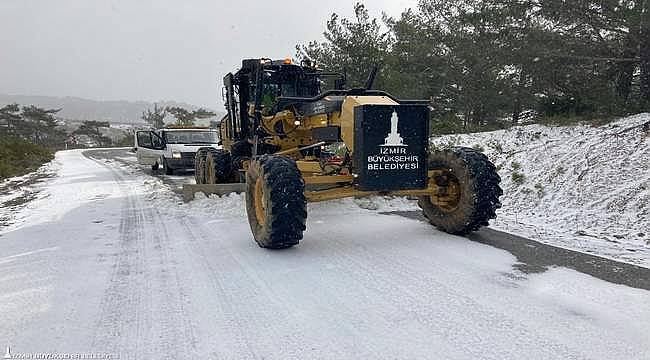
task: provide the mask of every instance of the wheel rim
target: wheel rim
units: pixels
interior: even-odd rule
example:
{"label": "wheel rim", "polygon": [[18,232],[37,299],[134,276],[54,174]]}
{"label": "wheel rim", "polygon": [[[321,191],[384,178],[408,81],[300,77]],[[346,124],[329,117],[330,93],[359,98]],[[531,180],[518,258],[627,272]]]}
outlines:
{"label": "wheel rim", "polygon": [[261,225],[265,224],[266,216],[263,192],[264,184],[262,177],[259,177],[256,181],[255,185],[254,198],[255,212],[257,220]]}
{"label": "wheel rim", "polygon": [[439,188],[438,194],[432,197],[429,197],[429,201],[443,212],[448,213],[455,211],[458,207],[461,197],[461,189],[460,182],[456,176],[451,172],[445,169],[441,174],[436,176],[434,179]]}

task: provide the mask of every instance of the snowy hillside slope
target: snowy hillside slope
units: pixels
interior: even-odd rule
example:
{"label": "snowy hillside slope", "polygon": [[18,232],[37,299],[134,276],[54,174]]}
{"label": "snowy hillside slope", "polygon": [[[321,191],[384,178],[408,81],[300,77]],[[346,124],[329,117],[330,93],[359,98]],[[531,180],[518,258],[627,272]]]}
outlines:
{"label": "snowy hillside slope", "polygon": [[493,226],[512,233],[517,233],[539,241],[605,256],[650,267],[650,114],[646,113],[628,117],[600,127],[582,125],[566,127],[550,127],[538,125],[521,126],[493,132],[443,136],[432,139],[433,146],[463,145],[476,148],[484,152],[497,165],[504,190],[503,205]]}

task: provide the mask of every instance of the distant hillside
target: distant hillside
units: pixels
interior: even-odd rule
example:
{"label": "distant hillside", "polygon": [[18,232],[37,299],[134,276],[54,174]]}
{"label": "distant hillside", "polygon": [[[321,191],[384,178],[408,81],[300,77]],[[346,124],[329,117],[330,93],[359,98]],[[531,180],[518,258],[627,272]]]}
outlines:
{"label": "distant hillside", "polygon": [[[62,108],[57,117],[70,120],[98,120],[107,121],[113,123],[143,123],[140,117],[143,111],[148,108],[153,108],[154,104],[150,102],[140,101],[98,101],[74,97],[31,96],[27,95],[10,95],[0,94],[0,106],[12,103],[17,103],[21,105],[35,105],[46,108]],[[167,101],[168,102],[159,102],[157,106],[178,106],[194,110],[199,106],[183,103]],[[217,110],[217,117],[221,117],[224,112]]]}

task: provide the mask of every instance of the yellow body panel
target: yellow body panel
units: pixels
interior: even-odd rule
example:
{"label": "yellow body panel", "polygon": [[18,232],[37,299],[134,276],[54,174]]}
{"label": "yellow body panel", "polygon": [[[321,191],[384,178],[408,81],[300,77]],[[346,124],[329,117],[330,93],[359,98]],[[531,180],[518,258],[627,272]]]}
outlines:
{"label": "yellow body panel", "polygon": [[303,173],[320,173],[321,171],[321,167],[318,161],[303,161],[299,160],[295,162],[297,165],[299,170]]}

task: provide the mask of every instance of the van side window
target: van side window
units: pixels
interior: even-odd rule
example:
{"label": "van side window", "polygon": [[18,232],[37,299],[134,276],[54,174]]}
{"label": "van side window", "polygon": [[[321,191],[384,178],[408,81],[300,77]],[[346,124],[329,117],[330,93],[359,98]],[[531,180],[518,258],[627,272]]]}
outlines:
{"label": "van side window", "polygon": [[152,137],[150,133],[143,132],[139,132],[141,133],[138,133],[138,145],[144,147],[152,147]]}

